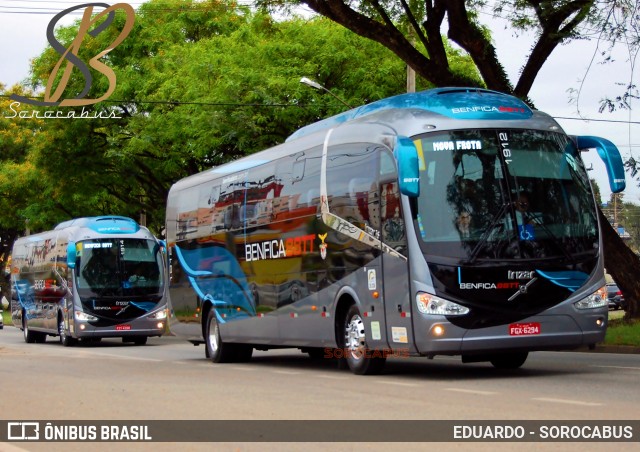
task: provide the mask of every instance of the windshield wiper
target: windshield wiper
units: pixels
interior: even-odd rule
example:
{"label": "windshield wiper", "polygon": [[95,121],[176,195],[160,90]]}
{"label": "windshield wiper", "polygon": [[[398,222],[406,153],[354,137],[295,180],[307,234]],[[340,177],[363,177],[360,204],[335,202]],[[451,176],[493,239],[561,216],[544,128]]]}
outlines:
{"label": "windshield wiper", "polygon": [[479,241],[471,253],[468,263],[473,264],[477,258],[480,251],[486,244],[493,231],[500,223],[509,206],[511,205],[511,201],[507,203],[504,203],[500,209],[493,218],[491,224],[486,229]]}

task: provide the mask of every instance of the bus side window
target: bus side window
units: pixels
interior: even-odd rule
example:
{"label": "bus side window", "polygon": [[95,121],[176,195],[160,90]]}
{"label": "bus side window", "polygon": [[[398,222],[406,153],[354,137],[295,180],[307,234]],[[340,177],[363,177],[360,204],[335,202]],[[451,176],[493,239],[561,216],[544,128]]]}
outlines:
{"label": "bus side window", "polygon": [[[377,174],[377,163],[375,159],[376,147],[363,143],[355,143],[330,149],[327,170],[327,192],[330,211],[336,215],[347,220],[360,228],[376,227],[378,223],[377,217],[379,216],[377,204],[378,189],[375,174]],[[361,177],[368,174],[370,177]]]}
{"label": "bus side window", "polygon": [[405,238],[405,227],[401,212],[401,201],[397,178],[398,178],[394,158],[388,153],[383,150],[380,154],[380,211],[381,231],[382,241],[386,244],[397,250],[401,250],[406,249]]}

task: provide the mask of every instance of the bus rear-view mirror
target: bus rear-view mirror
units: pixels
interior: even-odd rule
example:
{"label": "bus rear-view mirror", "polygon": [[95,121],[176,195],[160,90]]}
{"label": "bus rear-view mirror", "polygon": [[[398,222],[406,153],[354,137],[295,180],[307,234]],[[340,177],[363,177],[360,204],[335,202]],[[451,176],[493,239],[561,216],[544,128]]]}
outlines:
{"label": "bus rear-view mirror", "polygon": [[618,193],[624,190],[626,186],[624,167],[620,153],[616,146],[610,141],[601,137],[591,136],[575,136],[576,143],[579,150],[583,150],[595,148],[599,156],[605,164],[609,180],[610,188],[613,193]]}

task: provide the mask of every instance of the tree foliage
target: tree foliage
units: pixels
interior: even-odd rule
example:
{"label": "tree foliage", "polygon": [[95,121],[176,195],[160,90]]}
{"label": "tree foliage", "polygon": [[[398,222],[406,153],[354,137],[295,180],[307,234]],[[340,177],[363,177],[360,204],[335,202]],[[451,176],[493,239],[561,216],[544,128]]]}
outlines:
{"label": "tree foliage", "polygon": [[[116,117],[88,119],[2,119],[10,122],[6,135],[7,158],[0,162],[0,188],[13,197],[6,211],[17,231],[22,231],[27,219],[32,230],[48,229],[59,221],[79,216],[115,213],[137,218],[143,211],[152,230],[159,234],[163,228],[166,198],[169,187],[180,178],[278,143],[299,127],[345,109],[338,101],[299,83],[301,76],[313,77],[351,104],[358,105],[402,92],[405,86],[405,65],[394,54],[378,44],[358,36],[324,18],[276,20],[265,12],[252,12],[229,1],[204,1],[153,0],[142,5],[137,12],[135,24],[128,38],[104,58],[117,75],[117,88],[108,100],[84,108],[90,113]],[[96,36],[86,35],[78,56],[85,62],[111,42],[123,26],[126,17],[121,14],[115,17],[114,25]],[[43,88],[61,56],[49,47],[33,61],[29,88],[36,90]],[[459,52],[450,49],[454,68],[479,82],[471,61]],[[98,98],[108,88],[108,79],[94,70],[88,98]],[[72,98],[82,91],[85,81],[75,68],[62,98]],[[57,39],[65,46],[75,38],[78,24],[57,29]],[[23,103],[18,109],[43,114],[52,107],[34,107]],[[8,104],[2,103],[2,112],[9,112]],[[430,85],[418,81],[422,89]]]}

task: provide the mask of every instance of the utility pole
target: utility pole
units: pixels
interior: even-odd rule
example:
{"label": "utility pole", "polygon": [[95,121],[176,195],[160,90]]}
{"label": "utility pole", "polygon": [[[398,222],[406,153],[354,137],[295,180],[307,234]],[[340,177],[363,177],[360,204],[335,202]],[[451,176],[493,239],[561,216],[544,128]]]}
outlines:
{"label": "utility pole", "polygon": [[411,67],[407,65],[407,93],[413,93],[416,91],[416,87],[415,72]]}

